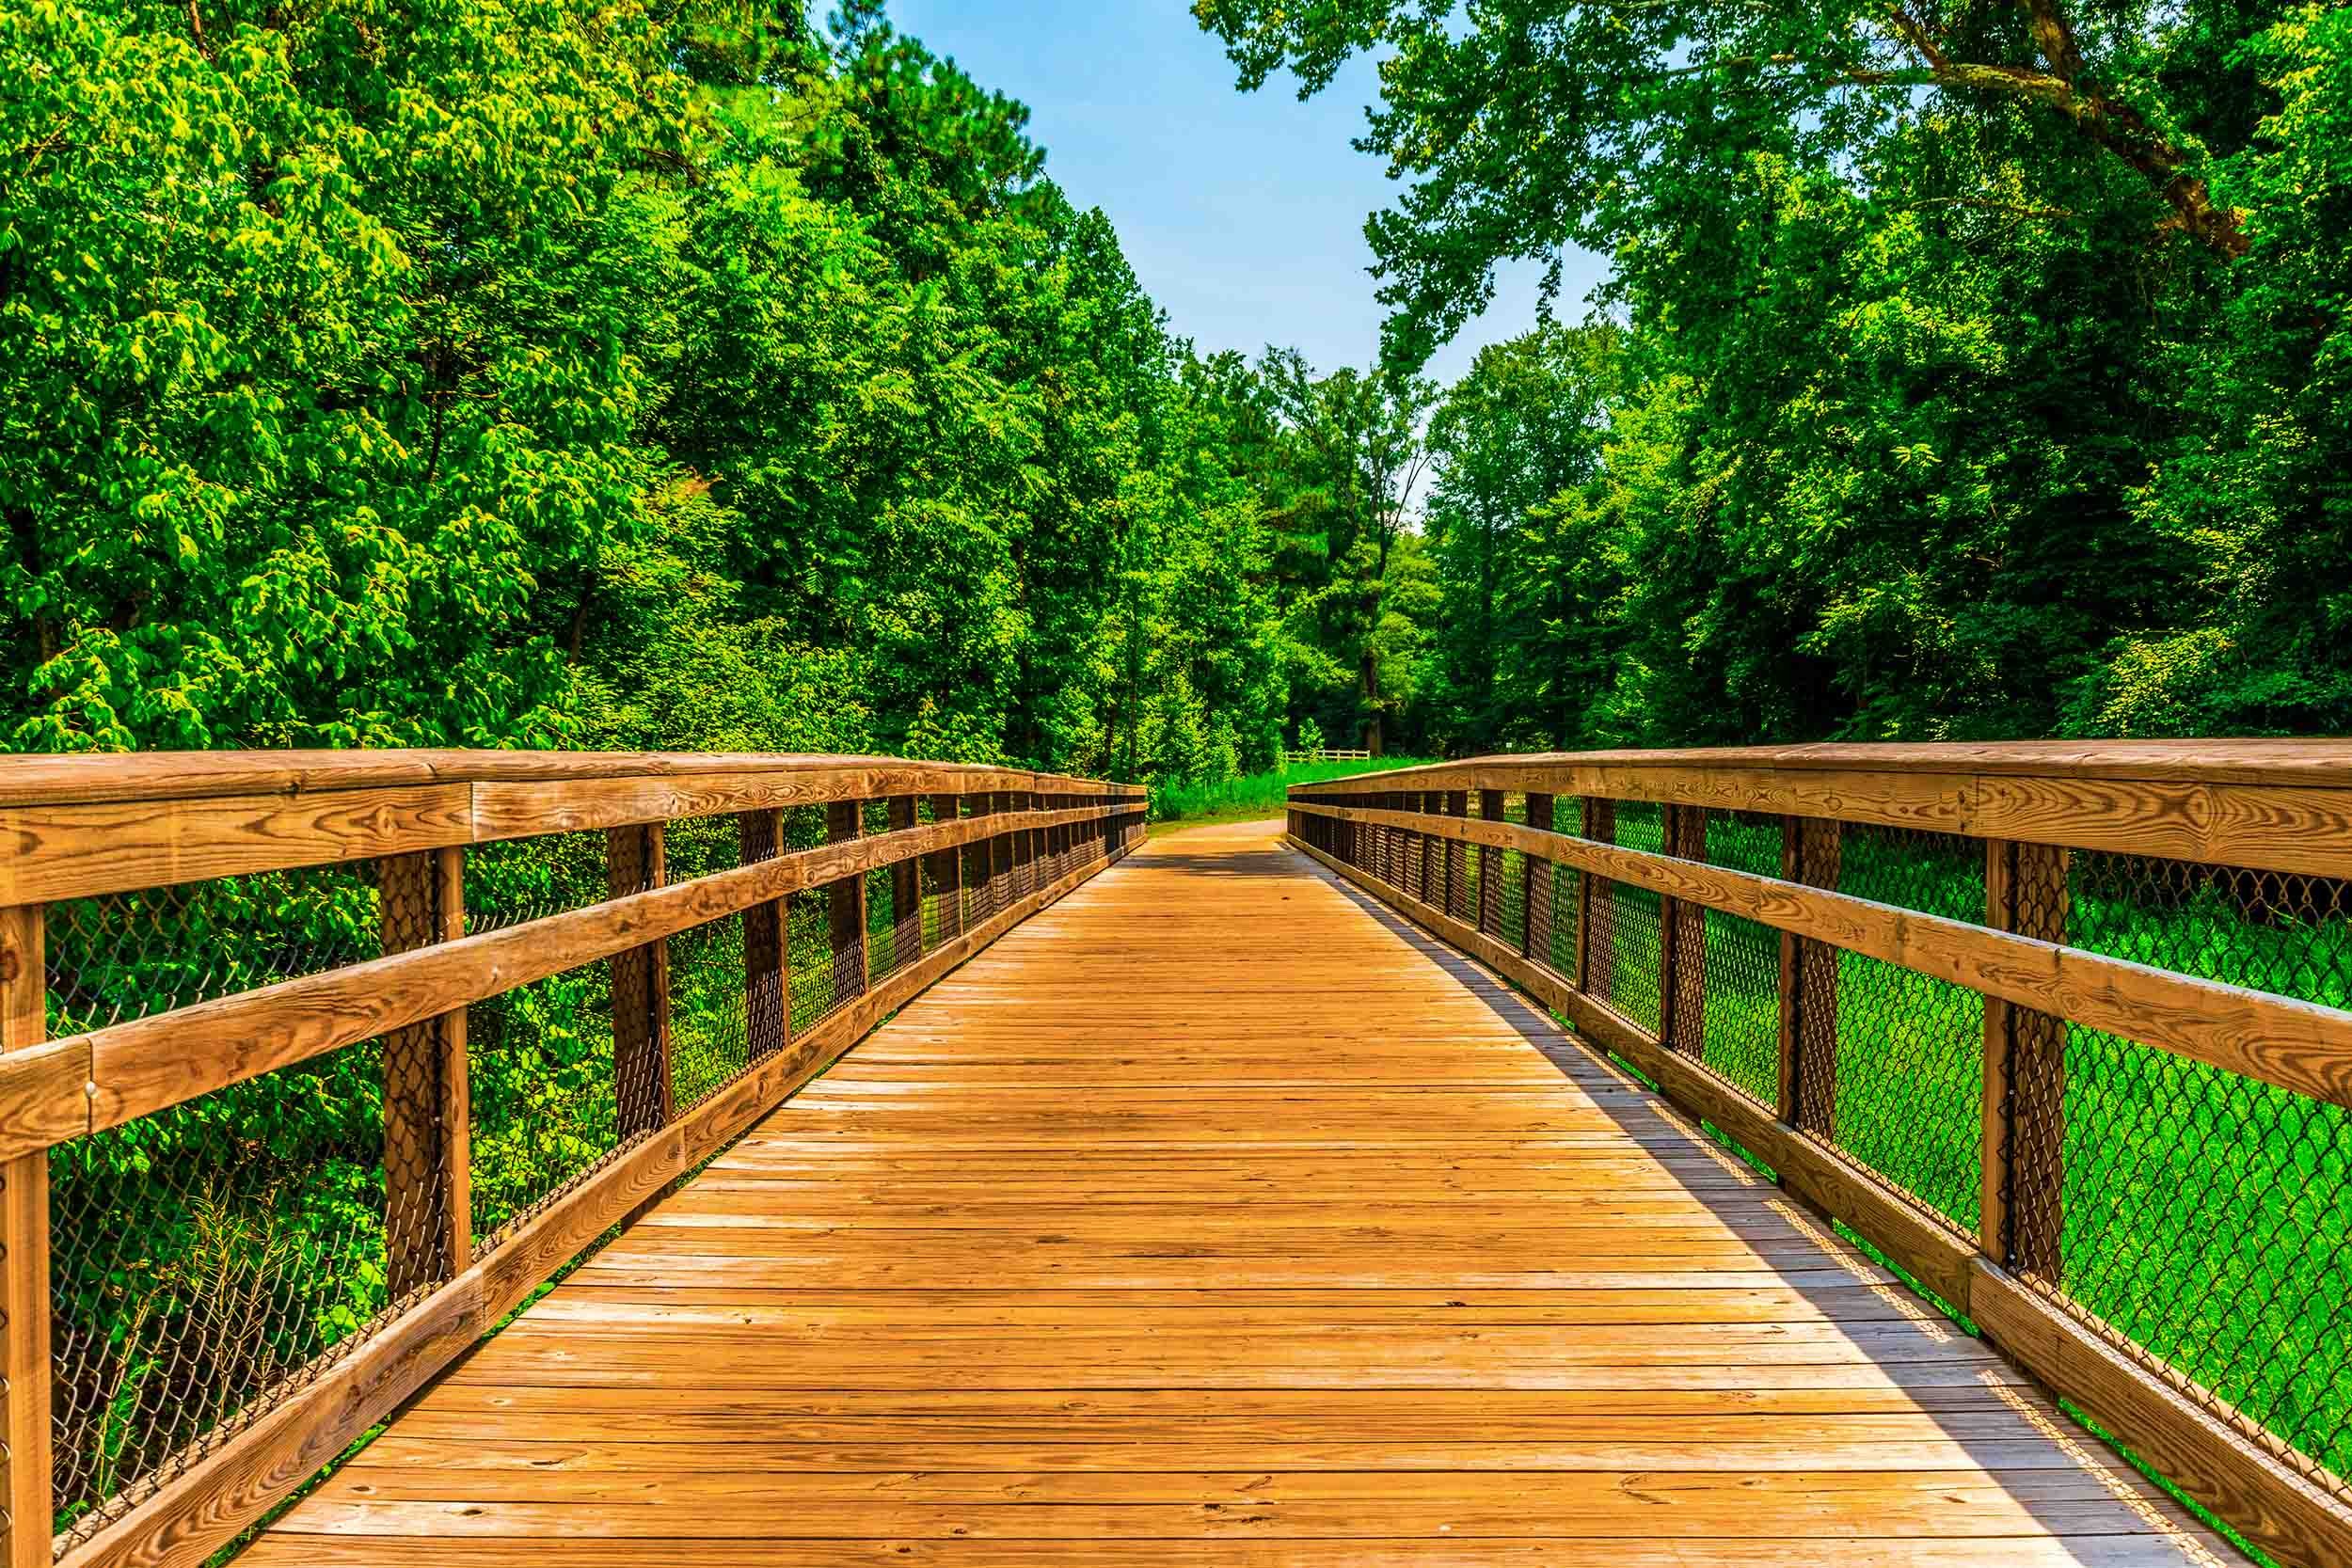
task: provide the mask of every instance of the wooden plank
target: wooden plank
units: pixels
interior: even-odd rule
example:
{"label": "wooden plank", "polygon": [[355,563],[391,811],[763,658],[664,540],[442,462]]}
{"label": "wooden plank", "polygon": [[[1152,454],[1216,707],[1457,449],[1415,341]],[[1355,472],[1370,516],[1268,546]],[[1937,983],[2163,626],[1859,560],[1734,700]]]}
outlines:
{"label": "wooden plank", "polygon": [[[44,1150],[18,1155],[0,1164],[0,1439],[6,1477],[6,1520],[0,1522],[8,1568],[47,1568],[54,1517],[49,1157]],[[0,1054],[10,1055],[38,1047],[46,1037],[45,911],[39,904],[0,909]]]}
{"label": "wooden plank", "polygon": [[[1593,795],[1700,808],[1808,816],[2323,876],[2352,877],[2352,746],[2340,742],[2057,743],[2019,746],[1836,746],[1579,753],[1559,756],[1475,759],[1377,776],[1388,787],[1481,788]],[[1316,786],[1355,805],[1372,787],[1361,779]]]}
{"label": "wooden plank", "polygon": [[[470,1261],[470,1102],[465,1008],[459,1007],[391,1032],[385,1037],[381,1062],[387,1288],[392,1299],[452,1277]],[[390,955],[464,937],[463,849],[452,847],[387,859],[379,864],[381,949]]]}
{"label": "wooden plank", "polygon": [[[411,1405],[383,1441],[278,1521],[259,1549],[281,1561],[399,1561],[404,1542],[433,1548],[436,1567],[580,1560],[1327,1563],[1616,1561],[1786,1568],[2190,1563],[2207,1539],[2141,1483],[2074,1441],[2027,1379],[1905,1296],[1814,1218],[1456,959],[1433,953],[1247,826],[1171,836],[938,985]],[[1352,875],[1385,887],[1376,858]]]}
{"label": "wooden plank", "polygon": [[[1533,848],[1594,874],[1700,903],[1979,991],[2334,1103],[2352,1106],[2352,1012],[2161,970],[2030,938],[1726,868],[1699,865],[1554,834],[1541,840],[1520,825],[1423,817],[1430,832],[1455,839]],[[1309,804],[1306,813],[1365,816],[1350,808]]]}
{"label": "wooden plank", "polygon": [[1969,1246],[1867,1172],[1763,1111],[1704,1069],[1663,1047],[1658,1038],[1607,1005],[1429,907],[1390,896],[1387,900],[1431,934],[1469,954],[1566,1017],[1579,1034],[1624,1060],[1659,1086],[1668,1100],[1700,1121],[1709,1122],[1775,1172],[1784,1186],[1829,1217],[1848,1223],[1960,1311],[1967,1311]]}
{"label": "wooden plank", "polygon": [[0,855],[0,905],[49,902],[275,870],[415,853],[469,842],[474,835],[469,785],[408,784],[297,796],[237,795],[208,800],[27,805],[0,812],[0,840],[11,852]]}
{"label": "wooden plank", "polygon": [[2352,1561],[2352,1507],[2280,1463],[2187,1393],[2153,1376],[2087,1325],[2071,1318],[2026,1284],[1980,1258],[1973,1260],[1972,1312],[1993,1341],[2058,1394],[2083,1409],[2153,1468],[2287,1568],[2326,1568]]}
{"label": "wooden plank", "polygon": [[1100,873],[1099,864],[1085,868],[977,927],[825,1021],[661,1131],[640,1141],[517,1229],[452,1281],[344,1356],[320,1370],[295,1394],[192,1461],[141,1505],[61,1556],[59,1568],[197,1568],[468,1350],[548,1277],[811,1079],[886,1016],[1017,926]]}
{"label": "wooden plank", "polygon": [[977,790],[1051,787],[1090,798],[1141,800],[1146,792],[1138,786],[998,767],[843,754],[334,749],[41,755],[15,757],[0,783],[0,806],[154,801],[244,795],[295,795],[431,784],[567,783],[647,779],[819,778],[836,795],[851,790],[844,779],[872,777],[886,781],[866,793],[923,793],[941,788]]}
{"label": "wooden plank", "polygon": [[[674,1106],[669,967],[666,935],[616,953],[610,961],[617,1130],[623,1139],[657,1130],[671,1121]],[[658,823],[608,830],[608,869],[610,888],[615,900],[666,885],[664,825]]]}
{"label": "wooden plank", "polygon": [[[0,797],[0,902],[55,901],[265,871],[369,860],[486,841],[569,831],[597,831],[691,816],[820,803],[849,794],[863,798],[1031,784],[1044,776],[1012,770],[867,758],[649,757],[642,754],[421,752],[209,753],[12,759]],[[1145,797],[1133,786],[1062,780],[1055,787],[1074,800],[1139,804]]]}

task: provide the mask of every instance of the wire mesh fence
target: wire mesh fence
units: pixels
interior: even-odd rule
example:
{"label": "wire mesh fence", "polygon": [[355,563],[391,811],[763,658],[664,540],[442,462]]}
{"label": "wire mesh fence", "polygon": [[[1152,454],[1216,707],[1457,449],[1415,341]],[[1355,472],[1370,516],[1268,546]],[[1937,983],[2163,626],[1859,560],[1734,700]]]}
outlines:
{"label": "wire mesh fence", "polygon": [[[455,1022],[430,1020],[213,1091],[122,1126],[59,1143],[50,1153],[55,1509],[65,1544],[85,1542],[330,1370],[369,1336],[659,1127],[737,1082],[757,1060],[946,941],[1133,836],[1087,826],[1013,850],[1011,836],[982,840],[702,924],[650,944],[518,986],[463,1007],[461,1050]],[[56,1039],[469,934],[495,931],[812,847],[834,835],[826,806],[682,819],[661,827],[560,833],[400,858],[242,877],[55,903],[45,912],[46,1032]],[[869,807],[869,832],[956,818],[957,799]],[[463,1059],[462,1099],[447,1101],[444,1078]],[[845,896],[863,886],[864,911],[844,924]],[[453,1160],[469,1177],[462,1189],[446,1180]]]}
{"label": "wire mesh fence", "polygon": [[[2107,1033],[2004,1004],[1953,982],[1709,909],[1693,938],[1665,943],[1676,905],[1655,895],[1513,851],[1468,848],[1457,840],[1304,816],[1302,837],[1458,920],[1467,918],[1640,1026],[1695,1038],[1699,1064],[1761,1107],[1778,1108],[1787,1048],[1794,1123],[1972,1242],[1984,1224],[1986,1037],[1997,1025],[2010,1066],[1998,1116],[2006,1261],[2048,1299],[2330,1495],[2352,1495],[2352,1110]],[[1987,843],[1953,833],[1717,810],[1698,829],[1650,803],[1555,799],[1551,826],[1569,835],[1821,886],[1899,909],[2039,938],[2165,970],[2335,1007],[2352,1007],[2352,882],[2121,854],[1994,846],[2001,879],[1989,882]],[[1379,800],[1383,809],[1460,816],[1465,797],[1429,792]],[[1661,964],[1696,962],[1704,986],[1682,990]],[[1527,798],[1511,795],[1502,815],[1529,822]]]}
{"label": "wire mesh fence", "polygon": [[[2033,1284],[2213,1410],[2249,1431],[2288,1465],[2340,1497],[2352,1497],[2352,1111],[2087,1027],[2051,1022],[2048,1048],[2022,1053],[2012,1096],[2013,1259]],[[2151,857],[2075,852],[2041,919],[2062,926],[2072,946],[2342,1008],[2352,992],[2352,888],[2341,880],[2200,865]]]}
{"label": "wire mesh fence", "polygon": [[[1835,1101],[1830,1138],[1836,1147],[1960,1231],[1973,1235],[1979,1224],[1984,999],[1974,990],[1857,953],[1838,955],[1835,1002],[1836,1036]],[[1882,903],[1971,923],[1982,923],[1987,911],[1982,843],[1945,833],[1849,824],[1843,831],[1836,885],[1839,891]]]}

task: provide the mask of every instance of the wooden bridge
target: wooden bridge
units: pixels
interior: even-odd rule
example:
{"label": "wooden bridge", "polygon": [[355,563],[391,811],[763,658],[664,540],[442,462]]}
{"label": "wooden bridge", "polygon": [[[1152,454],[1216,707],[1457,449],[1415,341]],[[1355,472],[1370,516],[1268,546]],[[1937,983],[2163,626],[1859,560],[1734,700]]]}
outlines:
{"label": "wooden bridge", "polygon": [[[248,1564],[1024,1563],[2124,1565],[2241,1561],[2181,1495],[2290,1564],[2352,1561],[2342,1460],[2352,1438],[2352,1018],[2323,984],[2352,911],[2352,756],[2025,748],[1501,759],[1304,787],[1288,821],[1142,837],[1136,792],[1082,781],[865,759],[374,757],[30,763],[1,795],[0,931],[10,1563],[196,1563],[243,1536]],[[277,1117],[359,1084],[374,1229],[313,1225],[325,1182]],[[237,949],[225,911],[275,929],[262,956],[135,1005],[189,933]],[[265,1276],[181,1244],[181,1213],[264,1254],[286,1232],[294,1265]],[[371,920],[379,956],[337,950],[322,910]],[[320,1332],[322,1286],[346,1279],[369,1311]],[[2137,1450],[2159,1487],[2057,1401]]]}

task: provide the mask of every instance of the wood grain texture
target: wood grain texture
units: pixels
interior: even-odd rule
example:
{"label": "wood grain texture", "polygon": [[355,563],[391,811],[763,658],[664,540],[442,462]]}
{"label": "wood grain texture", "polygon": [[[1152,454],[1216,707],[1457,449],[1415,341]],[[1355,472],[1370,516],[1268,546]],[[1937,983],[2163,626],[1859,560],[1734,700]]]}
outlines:
{"label": "wood grain texture", "polygon": [[506,838],[641,825],[681,817],[909,794],[1051,784],[1057,794],[1092,803],[1142,803],[1137,786],[1058,779],[1018,770],[880,758],[433,752],[173,753],[11,759],[0,770],[0,902],[55,901],[236,875],[371,859]]}
{"label": "wood grain texture", "polygon": [[348,749],[122,753],[15,757],[0,774],[0,805],[110,803],[266,794],[286,795],[434,784],[566,784],[638,780],[819,779],[833,794],[917,793],[937,788],[996,789],[1048,787],[1090,797],[1142,799],[1139,786],[999,767],[831,753],[750,753]]}
{"label": "wood grain texture", "polygon": [[[48,1156],[44,1150],[0,1161],[0,1466],[5,1466],[5,1518],[0,1521],[0,1557],[8,1568],[45,1568],[50,1560],[53,1513],[50,1217]],[[45,1037],[45,911],[40,905],[0,909],[0,1057],[38,1049]]]}
{"label": "wood grain texture", "polygon": [[[1543,835],[1522,826],[1436,816],[1409,818],[1424,831],[1452,840],[1521,847],[1603,877],[1737,914],[1763,925],[1867,956],[2049,1015],[2069,1020],[2337,1104],[2352,1106],[2352,1012],[2161,970],[2032,938],[1756,875],[1556,834]],[[1391,815],[1306,801],[1297,810],[1356,821],[1378,820]]]}
{"label": "wood grain texture", "polygon": [[236,795],[199,800],[19,806],[0,811],[0,903],[56,901],[272,870],[421,852],[474,839],[471,799],[468,785],[413,784],[285,796]]}
{"label": "wood grain texture", "polygon": [[[125,1121],[194,1097],[622,952],[797,891],[983,835],[988,826],[969,819],[806,850],[421,950],[381,958],[122,1023],[28,1052],[24,1070],[0,1055],[0,1159]],[[1075,818],[1140,813],[1140,803],[1073,808]]]}
{"label": "wood grain texture", "polygon": [[2182,1391],[2155,1379],[2087,1325],[2074,1321],[2036,1291],[1979,1258],[1970,1296],[1986,1335],[2050,1387],[2083,1409],[2186,1493],[2208,1507],[2287,1568],[2331,1568],[2352,1561],[2352,1511],[2263,1452]]}
{"label": "wood grain texture", "polygon": [[1916,1279],[1964,1312],[1970,1249],[1962,1239],[1817,1139],[1773,1118],[1772,1115],[1613,1007],[1434,908],[1375,882],[1308,846],[1299,847],[1327,868],[1403,913],[1416,925],[1473,958],[1559,1012],[1584,1038],[1633,1066],[1687,1114],[1710,1124],[1777,1172],[1782,1185],[1829,1217],[1852,1226]]}
{"label": "wood grain texture", "polygon": [[1089,881],[1110,863],[1098,860],[1007,910],[831,1016],[656,1133],[645,1133],[504,1239],[463,1273],[306,1384],[303,1390],[190,1465],[140,1507],[60,1557],[62,1568],[197,1568],[466,1352],[550,1275],[821,1072],[882,1020],[1025,921]]}
{"label": "wood grain texture", "polygon": [[270,1527],[252,1561],[478,1568],[519,1563],[1415,1564],[1580,1562],[1971,1568],[2209,1563],[2207,1537],[2074,1437],[2024,1378],[1920,1308],[1788,1200],[1468,969],[1407,938],[1255,827],[1190,830],[1154,842],[929,991],[414,1402],[379,1441]]}
{"label": "wood grain texture", "polygon": [[[2048,1298],[1970,1250],[1969,1244],[1821,1143],[1767,1117],[1729,1087],[1658,1044],[1657,1038],[1545,972],[1497,947],[1482,951],[1478,933],[1308,848],[1308,853],[1560,1010],[1590,1039],[1650,1076],[1678,1107],[1714,1126],[1775,1169],[1790,1193],[1866,1237],[1915,1277],[1975,1320],[1990,1339],[2025,1370],[2088,1411],[2172,1481],[2285,1563],[2312,1568],[2352,1560],[2352,1510],[2304,1480],[2182,1391],[2133,1361]],[[2043,849],[2027,860],[2063,861]],[[2048,881],[2047,863],[2027,873]]]}
{"label": "wood grain texture", "polygon": [[1587,795],[1692,807],[1810,816],[2315,875],[2352,876],[2352,742],[2253,741],[1836,746],[1575,753],[1473,759],[1386,774],[1298,786],[1302,794],[1353,803],[1402,781],[1436,788],[1491,788]]}
{"label": "wood grain texture", "polygon": [[[460,1007],[387,1035],[381,1063],[387,1294],[394,1298],[452,1276],[470,1259],[470,1092],[465,1010]],[[382,948],[389,955],[463,937],[463,851],[453,847],[387,859],[379,866]]]}

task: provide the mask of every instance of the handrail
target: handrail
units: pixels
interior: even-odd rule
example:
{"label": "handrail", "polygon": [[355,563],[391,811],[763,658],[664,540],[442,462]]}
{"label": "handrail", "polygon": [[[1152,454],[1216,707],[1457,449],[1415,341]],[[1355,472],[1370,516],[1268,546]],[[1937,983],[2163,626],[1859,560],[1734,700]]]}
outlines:
{"label": "handrail", "polygon": [[[1009,768],[879,758],[396,752],[12,759],[0,783],[0,1340],[7,1567],[204,1561],[614,1226],[710,1156],[932,981],[1129,851],[1141,833],[1143,789]],[[280,1150],[286,1104],[337,1130],[309,1154]],[[306,1213],[319,1203],[342,1205],[322,1229]]]}
{"label": "handrail", "polygon": [[2340,1381],[2352,1343],[2352,742],[2239,742],[1756,749],[1489,757],[1292,787],[1290,842],[1561,1013],[1574,1028],[1871,1245],[2183,1490],[2283,1563],[2352,1561],[2352,1393]]}

